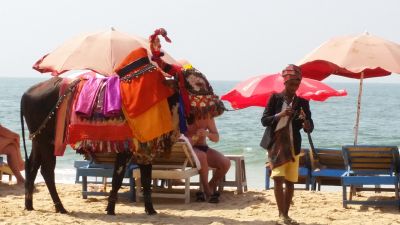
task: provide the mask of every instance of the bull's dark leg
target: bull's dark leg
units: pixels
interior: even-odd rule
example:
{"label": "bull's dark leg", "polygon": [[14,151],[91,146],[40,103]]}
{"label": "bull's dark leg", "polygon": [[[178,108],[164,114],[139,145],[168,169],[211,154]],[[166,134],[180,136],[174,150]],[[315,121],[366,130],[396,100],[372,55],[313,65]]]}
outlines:
{"label": "bull's dark leg", "polygon": [[122,153],[118,153],[116,159],[114,167],[115,168],[113,174],[112,183],[112,187],[108,200],[108,204],[106,210],[108,215],[115,215],[115,205],[118,197],[117,195],[120,188],[121,188],[123,179],[125,174],[127,161],[131,158],[131,153],[124,152]]}
{"label": "bull's dark leg", "polygon": [[157,213],[153,207],[151,196],[151,191],[152,171],[152,164],[147,164],[149,165],[139,165],[141,177],[141,181],[143,190],[144,201],[145,205],[145,210],[146,214],[151,215],[157,214]]}
{"label": "bull's dark leg", "polygon": [[36,178],[38,170],[40,166],[40,156],[38,155],[38,151],[35,149],[37,145],[35,143],[31,143],[33,144],[32,148],[32,152],[30,156],[28,161],[26,161],[25,176],[25,209],[29,211],[34,210],[33,205],[33,196],[34,182]]}
{"label": "bull's dark leg", "polygon": [[[67,213],[60,199],[56,189],[55,182],[55,172],[54,174],[56,163],[56,158],[52,152],[51,153],[51,154],[42,155],[41,159],[42,157],[41,173],[45,181],[47,187],[49,191],[55,206],[55,209],[57,213]],[[44,145],[41,147],[48,149],[54,149],[54,145]]]}

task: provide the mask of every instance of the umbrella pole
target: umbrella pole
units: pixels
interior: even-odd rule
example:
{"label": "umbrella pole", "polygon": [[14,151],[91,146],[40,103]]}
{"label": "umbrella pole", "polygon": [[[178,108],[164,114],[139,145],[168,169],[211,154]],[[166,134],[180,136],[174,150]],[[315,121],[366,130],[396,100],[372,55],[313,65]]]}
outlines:
{"label": "umbrella pole", "polygon": [[357,145],[358,138],[359,122],[361,110],[361,99],[363,87],[363,84],[364,72],[361,72],[359,88],[359,92],[358,99],[357,107],[356,122],[354,128],[354,145]]}

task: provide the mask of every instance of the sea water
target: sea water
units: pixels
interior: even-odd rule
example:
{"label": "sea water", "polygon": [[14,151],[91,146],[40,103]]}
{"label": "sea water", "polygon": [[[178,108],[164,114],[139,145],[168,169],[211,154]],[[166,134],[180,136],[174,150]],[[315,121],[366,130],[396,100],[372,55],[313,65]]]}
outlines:
{"label": "sea water", "polygon": [[[245,159],[247,180],[249,188],[260,189],[264,188],[266,152],[259,145],[264,129],[260,122],[263,111],[263,107],[250,107],[245,109],[226,112],[215,120],[220,134],[220,141],[216,143],[209,142],[210,146],[225,154],[239,154],[244,155]],[[400,145],[400,102],[399,97],[400,91],[397,84],[364,83],[361,108],[361,113],[358,144],[371,144]],[[324,102],[310,102],[315,128],[312,134],[315,147],[339,148],[343,145],[353,144],[354,138],[353,129],[356,117],[358,89],[358,83],[327,83],[335,89],[347,89],[348,97],[333,97]],[[44,76],[40,78],[0,78],[0,124],[16,132],[21,135],[20,110],[20,99],[24,91],[34,84],[49,78]],[[73,183],[75,179],[75,171],[73,164],[75,160],[80,160],[84,158],[68,147],[63,157],[57,157],[56,174],[56,181],[63,183]],[[211,81],[212,85],[216,94],[221,95],[227,92],[236,85],[239,81]],[[303,141],[301,146],[309,148],[307,136],[302,132]],[[228,174],[228,179],[233,177],[234,169],[233,166]],[[32,143],[28,140],[27,145],[29,154]],[[39,174],[37,181],[43,181]],[[225,102],[226,107],[230,108],[230,104]],[[21,152],[24,157],[24,151],[22,147]]]}

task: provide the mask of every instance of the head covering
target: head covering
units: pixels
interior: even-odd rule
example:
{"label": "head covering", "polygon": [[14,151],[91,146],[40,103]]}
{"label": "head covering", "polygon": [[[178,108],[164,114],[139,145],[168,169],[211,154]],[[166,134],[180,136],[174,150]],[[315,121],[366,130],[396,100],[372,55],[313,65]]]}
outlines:
{"label": "head covering", "polygon": [[185,87],[189,93],[190,111],[190,115],[191,119],[198,119],[210,117],[216,117],[222,114],[226,109],[223,103],[218,96],[214,94],[213,89],[210,84],[206,78],[201,72],[196,69],[189,63],[185,61],[182,66],[182,71],[184,75],[185,82]]}
{"label": "head covering", "polygon": [[284,79],[285,84],[288,80],[300,80],[301,82],[302,76],[300,67],[297,66],[293,64],[289,64],[282,72],[282,76]]}

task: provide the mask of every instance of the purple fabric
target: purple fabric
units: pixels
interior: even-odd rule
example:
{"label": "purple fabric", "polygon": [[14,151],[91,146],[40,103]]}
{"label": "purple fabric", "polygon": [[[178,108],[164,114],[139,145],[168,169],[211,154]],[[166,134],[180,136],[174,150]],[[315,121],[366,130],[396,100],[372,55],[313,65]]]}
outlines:
{"label": "purple fabric", "polygon": [[115,116],[120,115],[121,111],[121,102],[120,87],[120,83],[119,76],[113,76],[108,78],[106,82],[104,98],[103,105],[103,115],[107,117]]}
{"label": "purple fabric", "polygon": [[91,77],[84,85],[75,106],[75,112],[80,115],[86,117],[91,117],[95,103],[98,92],[103,81],[103,78],[99,78]]}

